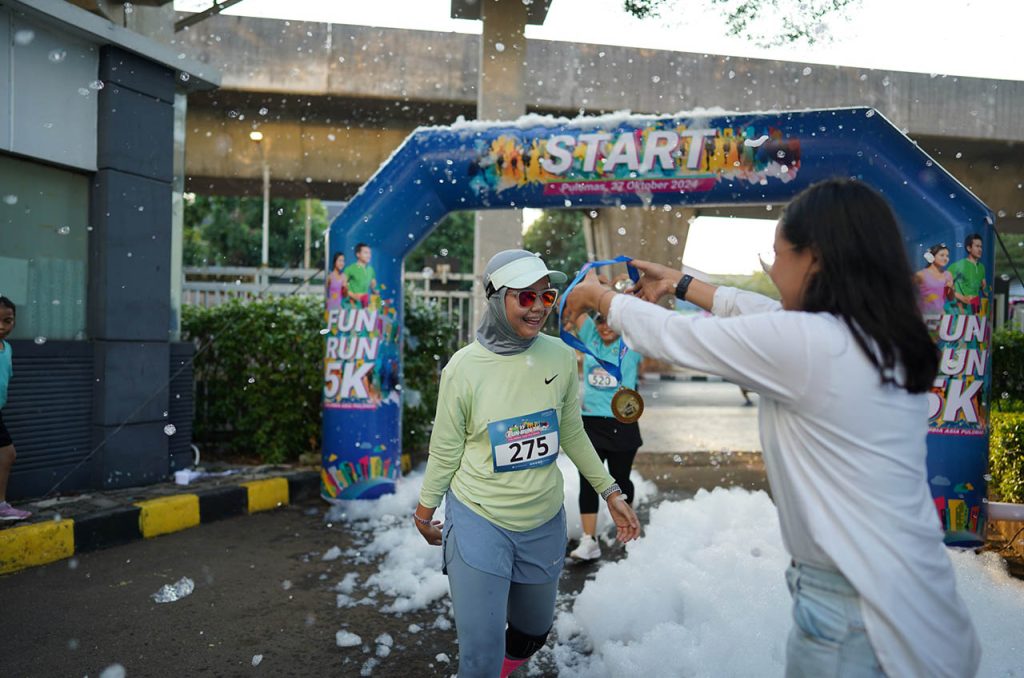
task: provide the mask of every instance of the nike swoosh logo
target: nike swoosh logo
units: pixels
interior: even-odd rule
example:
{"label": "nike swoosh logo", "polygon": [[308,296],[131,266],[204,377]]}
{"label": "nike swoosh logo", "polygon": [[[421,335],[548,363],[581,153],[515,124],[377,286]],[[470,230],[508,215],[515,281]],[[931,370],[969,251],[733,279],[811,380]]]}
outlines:
{"label": "nike swoosh logo", "polygon": [[550,378],[544,380],[545,384],[545,385],[549,385],[556,377],[557,379],[558,373]]}

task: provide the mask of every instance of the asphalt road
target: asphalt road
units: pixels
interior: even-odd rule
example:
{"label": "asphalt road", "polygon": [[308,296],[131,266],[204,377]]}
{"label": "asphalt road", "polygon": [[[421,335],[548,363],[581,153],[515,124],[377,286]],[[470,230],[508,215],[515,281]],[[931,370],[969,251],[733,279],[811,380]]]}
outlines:
{"label": "asphalt road", "polygon": [[663,381],[648,379],[641,384],[640,391],[645,401],[645,413],[640,422],[644,444],[640,452],[742,451],[761,451],[757,423],[757,394],[750,393],[753,406],[747,406],[738,385],[722,382],[693,382]]}
{"label": "asphalt road", "polygon": [[[321,556],[331,547],[360,549],[367,536],[323,521],[324,504],[316,502],[230,519],[0,577],[0,677],[98,676],[116,663],[130,676],[358,676],[368,659],[377,659],[372,676],[446,676],[454,674],[458,651],[454,630],[433,627],[444,602],[423,611],[398,616],[380,613],[377,606],[336,607],[334,585],[348,572],[358,572],[360,582],[376,570],[377,562],[363,557],[324,561]],[[766,486],[759,454],[647,454],[637,455],[636,470],[659,486],[657,502],[688,497],[701,487],[739,485],[753,489]],[[688,384],[652,382],[643,426],[648,442],[670,436],[675,428],[688,425],[675,416],[663,416],[663,409],[695,406],[738,412],[756,427],[754,407],[745,407],[737,387],[727,384]],[[157,604],[150,597],[164,585],[174,583],[184,576],[195,581],[195,592],[173,603]],[[565,570],[560,588],[564,596],[579,590],[598,567],[576,566]],[[344,627],[361,635],[367,647],[338,648],[334,634]],[[372,640],[385,631],[395,640],[388,657],[376,657]],[[608,558],[623,557],[621,548],[606,551]],[[540,666],[543,675],[554,675],[553,666]],[[451,663],[436,660],[438,653],[449,655]],[[411,623],[423,628],[417,633],[409,633]]]}
{"label": "asphalt road", "polygon": [[[368,606],[338,610],[332,588],[345,572],[360,571],[362,579],[373,571],[371,564],[359,565],[342,559],[325,563],[320,556],[332,546],[350,547],[356,544],[342,529],[324,525],[322,504],[308,504],[207,524],[183,532],[83,555],[74,559],[0,578],[0,639],[0,676],[96,676],[115,662],[125,667],[127,676],[275,676],[358,675],[362,659],[359,647],[345,652],[335,645],[335,632],[345,624],[372,638],[364,629],[397,630],[396,620],[382,617]],[[374,675],[448,675],[427,670],[422,657],[434,658],[433,646],[453,647],[453,638],[424,631],[419,638],[398,641],[413,646],[407,661],[416,656],[416,670],[377,671]],[[156,604],[150,595],[185,576],[195,581],[194,593],[175,602]],[[253,666],[254,655],[264,656],[258,666]],[[411,614],[401,629],[416,620]]]}

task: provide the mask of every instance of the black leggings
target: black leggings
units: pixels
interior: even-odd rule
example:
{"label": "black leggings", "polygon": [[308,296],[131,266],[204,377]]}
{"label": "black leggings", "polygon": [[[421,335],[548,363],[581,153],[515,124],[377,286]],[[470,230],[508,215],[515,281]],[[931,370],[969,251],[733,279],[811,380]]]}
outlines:
{"label": "black leggings", "polygon": [[[638,449],[611,451],[605,449],[595,448],[602,461],[607,461],[609,471],[627,498],[628,503],[632,505],[634,498],[634,487],[629,478],[633,462]],[[580,473],[579,509],[581,514],[593,514],[598,512],[598,495],[588,481]]]}

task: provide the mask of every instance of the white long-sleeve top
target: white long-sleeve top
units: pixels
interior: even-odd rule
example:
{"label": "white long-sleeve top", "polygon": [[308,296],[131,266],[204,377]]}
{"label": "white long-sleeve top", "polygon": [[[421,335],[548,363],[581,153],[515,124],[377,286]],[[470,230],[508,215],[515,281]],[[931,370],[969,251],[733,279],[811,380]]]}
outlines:
{"label": "white long-sleeve top", "polygon": [[927,427],[926,396],[881,383],[878,371],[861,350],[843,321],[829,314],[783,311],[777,302],[757,294],[719,286],[714,296],[713,317],[686,317],[632,297],[615,295],[609,313],[610,326],[623,336],[628,346],[644,355],[723,377],[760,394],[759,425],[767,474],[779,515],[784,544],[796,561],[839,570],[858,591],[867,634],[885,672],[891,677],[974,677],[980,661],[980,645],[966,608],[956,590],[955,577],[927,483],[925,462]]}

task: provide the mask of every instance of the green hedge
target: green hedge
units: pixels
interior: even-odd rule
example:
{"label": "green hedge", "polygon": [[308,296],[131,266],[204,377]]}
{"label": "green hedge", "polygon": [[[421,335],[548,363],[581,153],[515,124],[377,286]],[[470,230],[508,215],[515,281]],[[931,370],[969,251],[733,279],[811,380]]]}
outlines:
{"label": "green hedge", "polygon": [[[196,407],[194,437],[198,445],[218,452],[249,457],[256,456],[268,464],[294,460],[303,452],[320,450],[323,348],[323,302],[320,298],[296,296],[244,302],[236,300],[211,308],[184,306],[182,316],[183,338],[197,343],[197,354],[194,364],[196,387]],[[417,302],[412,295],[407,295],[404,375],[403,448],[414,455],[427,449],[435,407],[440,370],[455,349],[456,328],[437,305]]]}
{"label": "green hedge", "polygon": [[446,314],[439,305],[418,299],[411,293],[407,291],[405,313],[405,344],[403,358],[403,395],[402,436],[403,452],[409,454],[414,465],[419,461],[425,460],[435,412],[441,370],[458,347],[456,343],[458,329],[456,323],[448,319]]}
{"label": "green hedge", "polygon": [[207,308],[184,306],[182,316],[183,337],[197,343],[197,354],[194,364],[196,387],[196,409],[194,437],[201,446],[236,455],[257,456],[265,462],[274,463],[296,459],[300,453],[320,449],[323,348],[323,301],[317,298],[293,296],[243,302],[236,299],[219,306]]}
{"label": "green hedge", "polygon": [[992,377],[992,409],[1007,412],[1024,412],[1024,333],[1007,328],[994,332],[991,343],[993,372]]}
{"label": "green hedge", "polygon": [[1016,412],[1011,413],[993,412],[991,416],[990,441],[990,471],[991,479],[989,484],[990,496],[994,500],[1018,503],[1024,503],[1024,413]]}

